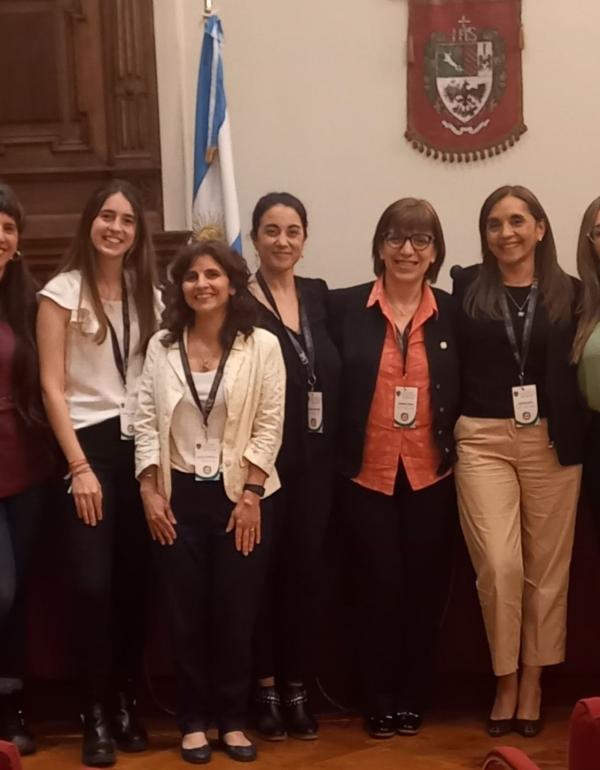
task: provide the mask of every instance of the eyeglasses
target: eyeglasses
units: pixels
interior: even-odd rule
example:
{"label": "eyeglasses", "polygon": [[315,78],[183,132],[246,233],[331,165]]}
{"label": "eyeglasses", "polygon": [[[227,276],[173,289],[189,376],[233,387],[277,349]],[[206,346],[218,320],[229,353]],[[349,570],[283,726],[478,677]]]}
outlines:
{"label": "eyeglasses", "polygon": [[403,247],[407,240],[410,242],[414,250],[419,251],[423,251],[434,242],[434,236],[426,233],[415,233],[403,236],[396,235],[395,233],[389,233],[384,236],[384,241],[390,248],[399,249]]}
{"label": "eyeglasses", "polygon": [[588,239],[593,243],[597,245],[600,244],[600,225],[596,225],[598,226],[593,227],[591,231],[587,235]]}

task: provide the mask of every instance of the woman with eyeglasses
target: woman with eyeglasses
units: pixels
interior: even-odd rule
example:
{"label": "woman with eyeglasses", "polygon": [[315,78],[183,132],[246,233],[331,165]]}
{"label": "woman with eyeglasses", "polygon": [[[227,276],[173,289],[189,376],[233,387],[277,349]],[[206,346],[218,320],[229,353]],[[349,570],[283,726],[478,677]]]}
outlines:
{"label": "woman with eyeglasses", "polygon": [[406,197],[390,205],[379,219],[372,242],[375,282],[332,292],[334,334],[342,359],[338,452],[339,470],[343,478],[342,515],[353,550],[358,593],[359,661],[364,688],[367,732],[374,738],[389,738],[396,734],[411,735],[418,733],[429,697],[437,633],[447,587],[456,515],[452,466],[454,459],[453,429],[459,406],[459,370],[454,299],[443,291],[432,288],[446,254],[441,222],[429,202]]}
{"label": "woman with eyeglasses", "polygon": [[461,526],[477,576],[477,585],[496,681],[496,696],[488,723],[488,733],[496,738],[514,729],[525,737],[534,737],[541,728],[541,675],[543,667],[563,662],[565,653],[567,589],[582,460],[582,416],[577,389],[576,369],[570,362],[575,325],[574,316],[577,282],[560,269],[549,219],[534,193],[521,186],[504,186],[493,192],[484,202],[478,219],[483,262],[456,273],[454,289],[460,305],[459,325],[461,352],[462,397],[461,412],[455,431],[458,458],[455,470]]}
{"label": "woman with eyeglasses", "polygon": [[583,215],[579,235],[577,251],[577,260],[578,272],[582,282],[578,325],[573,348],[573,361],[578,364],[578,375],[580,390],[587,404],[588,412],[584,450],[583,481],[584,491],[592,512],[599,540],[600,536],[600,277],[600,196],[591,202]]}

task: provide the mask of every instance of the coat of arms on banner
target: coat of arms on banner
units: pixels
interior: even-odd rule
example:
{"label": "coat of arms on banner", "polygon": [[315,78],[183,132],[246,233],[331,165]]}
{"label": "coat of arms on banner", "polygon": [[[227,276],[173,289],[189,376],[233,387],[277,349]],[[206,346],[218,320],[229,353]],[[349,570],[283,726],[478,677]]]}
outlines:
{"label": "coat of arms on banner", "polygon": [[406,137],[416,149],[444,160],[476,160],[508,149],[526,129],[523,121],[522,98],[520,0],[410,0],[408,84],[408,126]]}

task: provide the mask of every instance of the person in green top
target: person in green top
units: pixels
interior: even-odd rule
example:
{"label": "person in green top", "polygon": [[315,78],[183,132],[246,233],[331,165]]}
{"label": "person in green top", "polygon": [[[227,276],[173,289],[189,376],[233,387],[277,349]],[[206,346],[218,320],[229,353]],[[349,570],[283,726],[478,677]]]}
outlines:
{"label": "person in green top", "polygon": [[600,339],[600,197],[596,197],[588,206],[583,216],[579,234],[577,253],[577,262],[578,272],[582,282],[577,333],[574,340],[572,358],[578,366],[578,376],[580,389],[589,409],[589,417],[586,434],[583,471],[583,489],[592,513],[600,543]]}

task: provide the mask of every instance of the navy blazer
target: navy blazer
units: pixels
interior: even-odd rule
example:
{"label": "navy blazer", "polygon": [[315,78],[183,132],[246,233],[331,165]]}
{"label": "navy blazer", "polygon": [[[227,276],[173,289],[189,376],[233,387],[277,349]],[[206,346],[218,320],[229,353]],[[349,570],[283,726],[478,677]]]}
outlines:
{"label": "navy blazer", "polygon": [[[373,282],[345,289],[331,291],[332,331],[342,358],[339,425],[337,445],[338,470],[346,477],[353,478],[360,472],[368,417],[378,375],[380,359],[385,339],[387,321],[381,311],[378,303],[368,308],[367,302],[373,286]],[[430,375],[434,439],[440,451],[441,460],[437,472],[442,476],[456,460],[453,430],[459,411],[460,392],[459,373],[459,358],[457,344],[457,317],[455,301],[447,292],[433,288],[439,314],[428,319],[424,326],[425,343]]]}

